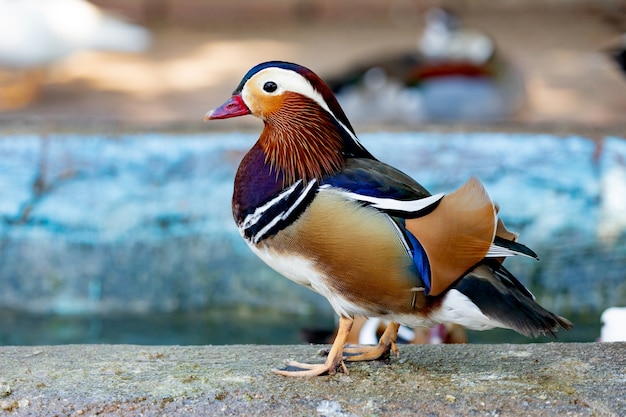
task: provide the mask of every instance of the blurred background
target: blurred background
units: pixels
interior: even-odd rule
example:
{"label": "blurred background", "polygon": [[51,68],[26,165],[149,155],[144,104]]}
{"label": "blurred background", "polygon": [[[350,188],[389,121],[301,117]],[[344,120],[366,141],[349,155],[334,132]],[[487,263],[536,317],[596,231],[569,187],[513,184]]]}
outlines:
{"label": "blurred background", "polygon": [[[576,329],[558,336],[565,341],[591,341],[600,338],[602,310],[626,304],[626,1],[611,0],[332,1],[324,0],[275,1],[145,0],[0,0],[0,344],[113,343],[177,344],[294,343],[325,340],[336,321],[325,300],[273,273],[259,262],[240,239],[230,216],[230,198],[235,167],[261,131],[260,122],[250,116],[204,125],[203,114],[225,101],[248,69],[263,60],[288,60],[308,66],[330,83],[364,142],[379,158],[401,167],[433,191],[450,191],[472,174],[479,174],[502,209],[506,221],[541,255],[540,263],[510,260],[509,266],[545,306],[573,319]],[[469,342],[528,342],[509,331],[470,332]]]}

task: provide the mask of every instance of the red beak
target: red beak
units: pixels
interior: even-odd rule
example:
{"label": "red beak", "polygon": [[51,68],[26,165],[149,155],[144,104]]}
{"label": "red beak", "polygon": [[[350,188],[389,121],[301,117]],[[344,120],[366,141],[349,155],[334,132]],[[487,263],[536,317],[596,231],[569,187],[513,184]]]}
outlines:
{"label": "red beak", "polygon": [[223,119],[240,116],[244,115],[251,114],[250,110],[243,101],[241,95],[236,94],[220,106],[210,111],[205,115],[204,120],[206,121],[216,119]]}

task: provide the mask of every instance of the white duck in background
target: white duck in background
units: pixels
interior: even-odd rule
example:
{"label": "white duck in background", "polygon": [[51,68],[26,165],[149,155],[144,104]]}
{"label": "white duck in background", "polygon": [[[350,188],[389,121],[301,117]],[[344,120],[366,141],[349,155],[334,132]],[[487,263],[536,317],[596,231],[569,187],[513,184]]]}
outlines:
{"label": "white duck in background", "polygon": [[[5,85],[0,77],[0,108],[14,108],[26,105],[34,98],[44,78],[43,70],[58,61],[74,53],[82,51],[109,51],[135,53],[145,51],[149,45],[151,36],[148,30],[106,13],[94,5],[84,0],[0,0],[0,67],[3,71],[4,77],[18,81],[18,85]],[[19,81],[24,83],[23,92],[20,93]]]}
{"label": "white duck in background", "polygon": [[495,43],[491,37],[480,30],[464,27],[456,14],[448,10],[437,7],[431,7],[424,13],[425,27],[422,35],[418,41],[418,49],[426,59],[433,61],[460,62],[467,62],[477,66],[485,64],[492,58],[496,51]]}
{"label": "white duck in background", "polygon": [[599,341],[604,342],[611,342],[626,341],[626,307],[610,307],[603,312],[601,316],[601,324],[602,322],[601,335]]}

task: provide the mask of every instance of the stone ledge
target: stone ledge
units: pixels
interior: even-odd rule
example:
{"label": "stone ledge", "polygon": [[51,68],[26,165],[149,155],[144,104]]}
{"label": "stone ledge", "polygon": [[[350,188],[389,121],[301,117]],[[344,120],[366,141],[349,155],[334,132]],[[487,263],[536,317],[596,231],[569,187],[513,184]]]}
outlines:
{"label": "stone ledge", "polygon": [[287,357],[308,361],[320,361],[316,346],[258,346],[254,345],[182,347],[176,346],[80,345],[29,347],[0,347],[0,415],[71,415],[75,416],[142,415],[204,415],[377,416],[448,415],[551,416],[626,416],[626,395],[625,391],[626,343],[559,344],[561,343],[518,345],[451,345],[401,346],[401,357],[378,362],[348,364],[350,375],[340,374],[309,379],[290,379],[274,375],[270,369],[281,365]]}

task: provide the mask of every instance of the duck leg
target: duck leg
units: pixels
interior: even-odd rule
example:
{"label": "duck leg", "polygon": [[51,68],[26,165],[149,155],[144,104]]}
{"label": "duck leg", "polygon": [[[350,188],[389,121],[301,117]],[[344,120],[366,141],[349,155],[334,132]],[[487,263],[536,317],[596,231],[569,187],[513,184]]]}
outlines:
{"label": "duck leg", "polygon": [[347,361],[366,361],[378,359],[385,354],[390,351],[394,353],[394,355],[399,356],[399,352],[395,343],[400,325],[399,323],[390,322],[383,334],[379,340],[379,344],[375,346],[359,346],[347,348],[344,349]]}
{"label": "duck leg", "polygon": [[321,364],[309,364],[292,361],[288,361],[286,365],[287,367],[283,369],[273,370],[276,374],[295,377],[309,377],[321,375],[327,373],[331,375],[336,373],[339,367],[347,375],[348,371],[343,361],[343,356],[344,346],[351,329],[354,319],[340,316],[338,331],[325,363]]}

